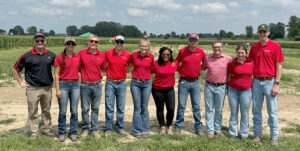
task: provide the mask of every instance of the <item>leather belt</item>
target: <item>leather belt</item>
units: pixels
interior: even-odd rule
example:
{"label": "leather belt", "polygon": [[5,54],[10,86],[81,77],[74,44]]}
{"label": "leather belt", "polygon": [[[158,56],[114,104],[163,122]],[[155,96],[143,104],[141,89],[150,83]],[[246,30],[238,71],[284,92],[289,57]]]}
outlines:
{"label": "leather belt", "polygon": [[99,81],[89,82],[81,81],[81,84],[92,85],[97,85],[102,82],[101,81],[100,79]]}
{"label": "leather belt", "polygon": [[63,81],[72,82],[78,82],[80,80],[78,79],[59,79],[59,81]]}
{"label": "leather belt", "polygon": [[186,78],[180,77],[180,79],[185,80],[191,82],[197,81],[198,80],[198,76],[197,78]]}
{"label": "leather belt", "polygon": [[208,83],[215,86],[222,86],[226,84],[227,83],[214,83],[207,81],[206,82]]}
{"label": "leather belt", "polygon": [[133,78],[131,79],[135,80],[139,82],[143,82],[148,80],[150,79],[139,79]]}
{"label": "leather belt", "polygon": [[273,77],[254,77],[254,79],[256,79],[260,81],[271,80],[275,78]]}
{"label": "leather belt", "polygon": [[117,84],[119,84],[125,81],[126,79],[126,78],[118,80],[114,80],[107,77],[107,81]]}

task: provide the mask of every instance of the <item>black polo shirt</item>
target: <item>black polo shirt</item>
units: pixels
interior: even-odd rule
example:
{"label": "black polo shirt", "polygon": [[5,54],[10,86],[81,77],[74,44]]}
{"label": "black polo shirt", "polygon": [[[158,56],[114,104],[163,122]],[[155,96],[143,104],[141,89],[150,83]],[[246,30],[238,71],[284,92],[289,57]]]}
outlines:
{"label": "black polo shirt", "polygon": [[52,64],[53,66],[56,55],[52,52],[45,49],[43,54],[42,55],[38,53],[35,49],[33,49],[29,51],[20,56],[14,67],[15,71],[21,72],[24,67],[25,69],[25,81],[30,84],[30,85],[39,87],[40,86],[48,86],[52,84],[53,82],[52,72],[51,70],[51,66]]}

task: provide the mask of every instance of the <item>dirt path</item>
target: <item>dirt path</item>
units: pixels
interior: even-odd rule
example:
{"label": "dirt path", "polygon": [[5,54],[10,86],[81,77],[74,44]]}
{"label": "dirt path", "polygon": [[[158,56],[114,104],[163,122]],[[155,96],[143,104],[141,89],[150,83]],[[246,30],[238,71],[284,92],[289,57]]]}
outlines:
{"label": "dirt path", "polygon": [[[25,93],[25,89],[16,87],[0,87],[0,93],[1,91],[0,100],[0,120],[11,118],[15,119],[16,121],[10,124],[6,125],[0,124],[0,132],[11,130],[15,130],[22,133],[28,133],[29,129],[27,125],[27,106]],[[278,112],[280,129],[285,127],[289,127],[289,122],[300,124],[300,115],[299,117],[300,109],[300,97],[298,96],[281,95],[279,98],[278,107]],[[132,100],[130,92],[128,87],[127,94],[125,118],[125,130],[129,133],[131,133],[133,106]],[[193,122],[192,111],[190,101],[188,101],[186,110],[185,115],[185,124],[183,128],[183,133],[189,134],[193,134]],[[149,103],[149,112],[151,123],[151,133],[154,134],[158,132],[158,123],[156,119],[156,110],[154,102],[152,96],[151,97]],[[53,130],[57,133],[58,105],[57,100],[53,92],[52,107],[51,109]],[[100,130],[104,130],[105,112],[104,95],[102,95],[100,107],[99,118],[99,124]],[[226,98],[223,113],[223,125],[227,127],[229,122],[230,111],[227,99]],[[268,116],[267,113],[266,104],[264,104],[263,115],[263,129],[264,133],[269,133],[269,128],[267,125],[267,120]],[[203,93],[201,93],[201,109],[202,121],[205,128],[205,110],[204,106]],[[79,109],[78,113],[79,117],[79,121],[81,121],[81,115],[80,102],[79,104]],[[250,107],[250,125],[252,128],[252,116],[251,112],[252,110]],[[280,131],[280,135],[293,135],[285,133],[281,130]],[[69,108],[67,118],[71,115],[69,114]],[[66,121],[69,123],[69,120]],[[176,101],[177,103],[177,96]]]}

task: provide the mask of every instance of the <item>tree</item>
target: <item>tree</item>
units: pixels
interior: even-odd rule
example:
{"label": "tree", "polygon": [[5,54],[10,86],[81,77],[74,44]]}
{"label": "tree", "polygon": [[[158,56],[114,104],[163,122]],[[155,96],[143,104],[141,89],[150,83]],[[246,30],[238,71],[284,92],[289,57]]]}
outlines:
{"label": "tree", "polygon": [[288,38],[293,39],[297,36],[300,36],[300,18],[299,18],[295,16],[291,16],[288,24],[288,30],[287,28],[288,32]]}
{"label": "tree", "polygon": [[54,36],[55,36],[55,31],[54,30],[50,30],[49,33],[49,35]]}
{"label": "tree", "polygon": [[182,33],[180,36],[180,39],[186,39],[186,35]]}
{"label": "tree", "polygon": [[172,36],[168,33],[163,36],[165,40],[166,39],[167,39],[171,37]]}
{"label": "tree", "polygon": [[175,31],[172,31],[171,33],[171,37],[174,38],[178,37],[177,36]]}
{"label": "tree", "polygon": [[235,37],[233,32],[227,32],[227,33],[226,37],[229,38],[234,38]]}
{"label": "tree", "polygon": [[132,25],[124,25],[122,29],[122,35],[124,35],[126,37],[142,37],[142,33],[136,26]]}
{"label": "tree", "polygon": [[245,31],[246,29],[246,37],[249,38],[253,38],[253,27],[251,26],[246,26]]}
{"label": "tree", "polygon": [[220,30],[219,33],[219,37],[222,38],[226,38],[227,36],[226,31],[224,30]]}
{"label": "tree", "polygon": [[284,24],[280,22],[276,23],[278,24],[272,23],[269,24],[270,33],[269,38],[272,39],[283,39],[285,34],[285,24]]}
{"label": "tree", "polygon": [[74,25],[70,25],[72,26],[68,26],[66,29],[66,32],[68,36],[77,36],[78,30],[76,26]]}
{"label": "tree", "polygon": [[143,35],[147,35],[147,32],[145,31],[144,30]]}
{"label": "tree", "polygon": [[89,32],[92,33],[94,33],[94,27],[88,25],[84,25],[82,26],[81,26],[77,33],[79,35]]}
{"label": "tree", "polygon": [[0,34],[2,35],[6,34],[6,30],[2,29],[0,29]]}
{"label": "tree", "polygon": [[24,28],[23,30],[22,26],[18,25],[16,26],[12,29],[9,30],[9,34],[12,35],[10,34],[17,35],[25,35]]}
{"label": "tree", "polygon": [[36,26],[30,26],[32,27],[28,27],[27,30],[26,30],[29,35],[35,35],[37,33],[37,29]]}
{"label": "tree", "polygon": [[45,34],[45,33],[44,29],[40,28],[39,31],[41,33]]}

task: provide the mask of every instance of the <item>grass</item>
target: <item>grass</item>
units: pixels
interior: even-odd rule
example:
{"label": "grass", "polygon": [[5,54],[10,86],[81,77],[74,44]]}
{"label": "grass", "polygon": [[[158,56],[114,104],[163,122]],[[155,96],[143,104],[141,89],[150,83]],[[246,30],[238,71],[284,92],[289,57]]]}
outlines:
{"label": "grass", "polygon": [[298,134],[300,134],[300,124],[296,124],[296,123],[289,122],[289,127],[285,128],[287,127],[282,128],[281,130],[287,133]]}
{"label": "grass", "polygon": [[0,124],[7,125],[16,121],[15,119],[11,118],[3,120],[2,121],[1,119]]}

